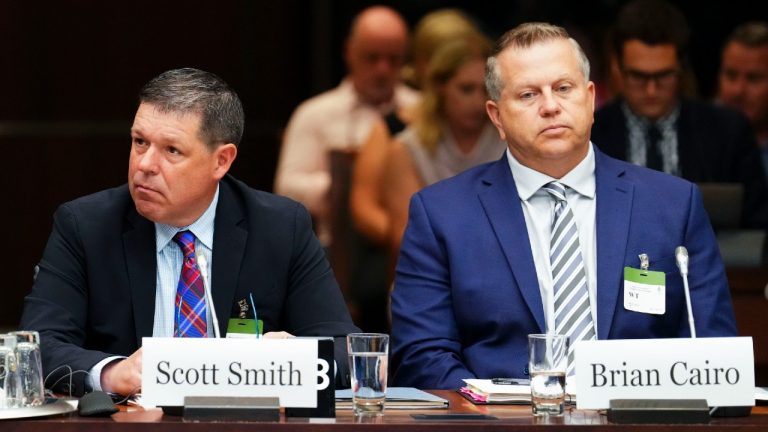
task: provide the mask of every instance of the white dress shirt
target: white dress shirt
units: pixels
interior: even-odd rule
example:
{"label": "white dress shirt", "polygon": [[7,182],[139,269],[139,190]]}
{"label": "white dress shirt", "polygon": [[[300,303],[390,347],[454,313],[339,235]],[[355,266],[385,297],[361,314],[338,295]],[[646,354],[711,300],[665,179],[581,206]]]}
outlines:
{"label": "white dress shirt", "polygon": [[566,191],[566,199],[574,215],[574,221],[578,230],[581,250],[586,272],[592,317],[597,332],[596,287],[596,210],[595,157],[591,142],[586,157],[568,173],[559,180],[524,166],[512,156],[508,149],[506,155],[515,182],[522,207],[541,294],[547,332],[554,332],[555,327],[553,283],[550,260],[550,242],[555,202],[549,193],[541,189],[545,184],[556,180],[568,187]]}
{"label": "white dress shirt", "polygon": [[357,150],[367,139],[376,120],[398,108],[411,107],[419,100],[418,93],[401,84],[396,86],[392,102],[379,106],[369,104],[360,99],[351,80],[347,78],[337,87],[303,102],[293,113],[284,134],[282,147],[277,169],[274,188],[276,193],[290,197],[305,205],[317,223],[317,231],[320,241],[326,246],[330,244],[330,223],[326,206],[331,182],[329,155],[331,150]]}

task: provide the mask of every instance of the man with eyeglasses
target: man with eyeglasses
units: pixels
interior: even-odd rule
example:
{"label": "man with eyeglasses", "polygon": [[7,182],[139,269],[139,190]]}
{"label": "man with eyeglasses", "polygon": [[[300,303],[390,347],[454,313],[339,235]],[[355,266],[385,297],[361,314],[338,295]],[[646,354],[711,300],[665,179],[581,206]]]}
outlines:
{"label": "man with eyeglasses", "polygon": [[768,189],[755,142],[747,119],[740,113],[681,96],[692,93],[693,77],[686,67],[685,57],[689,36],[688,26],[682,13],[674,6],[662,0],[637,0],[629,3],[619,12],[613,33],[613,52],[620,74],[621,96],[596,112],[591,140],[608,155],[653,169],[679,176],[696,183],[711,182],[741,183],[744,188],[744,198],[740,224],[742,228],[765,228],[768,224]]}

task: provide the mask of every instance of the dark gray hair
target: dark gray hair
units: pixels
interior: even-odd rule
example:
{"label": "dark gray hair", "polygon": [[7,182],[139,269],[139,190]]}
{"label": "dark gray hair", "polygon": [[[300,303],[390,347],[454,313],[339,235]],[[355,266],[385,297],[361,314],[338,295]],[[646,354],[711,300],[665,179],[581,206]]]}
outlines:
{"label": "dark gray hair", "polygon": [[552,40],[561,39],[568,40],[573,46],[576,52],[585,81],[589,81],[590,71],[589,61],[581,46],[567,32],[564,28],[546,23],[536,22],[522,24],[505,33],[498,41],[496,48],[492,55],[487,59],[485,75],[485,83],[489,97],[494,101],[499,101],[504,84],[499,73],[497,58],[500,53],[509,47],[520,48],[528,48],[535,44]]}
{"label": "dark gray hair", "polygon": [[139,104],[146,103],[163,113],[196,114],[201,115],[200,136],[211,150],[222,144],[231,143],[239,146],[244,128],[244,114],[241,102],[236,93],[220,78],[214,74],[193,68],[181,68],[167,71],[154,78],[143,87],[139,94]]}

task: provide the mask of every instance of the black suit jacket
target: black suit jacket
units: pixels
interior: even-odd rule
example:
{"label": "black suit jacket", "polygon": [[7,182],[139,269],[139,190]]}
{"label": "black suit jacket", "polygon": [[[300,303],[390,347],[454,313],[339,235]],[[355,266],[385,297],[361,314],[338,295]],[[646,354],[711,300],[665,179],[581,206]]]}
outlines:
{"label": "black suit jacket", "polygon": [[[679,166],[682,177],[692,182],[724,182],[741,183],[744,187],[744,200],[741,225],[746,228],[768,228],[768,192],[759,151],[747,119],[739,113],[722,107],[688,99],[682,99],[677,124]],[[596,111],[591,138],[593,143],[608,155],[621,160],[628,160],[629,137],[626,118],[621,107],[622,102],[621,98]]]}
{"label": "black suit jacket", "polygon": [[[52,374],[45,383],[59,392],[84,393],[84,373],[74,373],[71,389],[65,366],[75,371],[86,371],[108,356],[119,355],[128,356],[140,347],[142,337],[152,335],[155,304],[156,277],[155,224],[137,213],[127,187],[123,185],[66,203],[55,212],[53,230],[46,247],[32,291],[26,298],[20,328],[40,331],[44,374]],[[343,335],[356,331],[322,247],[312,232],[311,220],[305,208],[292,200],[252,189],[227,175],[221,182],[214,228],[212,267],[212,294],[220,328],[224,333],[236,302],[253,294],[259,318],[264,321],[264,331],[286,331],[298,336],[336,336],[337,385],[348,386],[347,358]]]}

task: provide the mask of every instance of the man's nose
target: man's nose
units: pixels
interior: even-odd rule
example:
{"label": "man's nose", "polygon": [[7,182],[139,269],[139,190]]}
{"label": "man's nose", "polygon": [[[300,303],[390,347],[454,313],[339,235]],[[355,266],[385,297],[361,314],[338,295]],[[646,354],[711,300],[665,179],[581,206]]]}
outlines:
{"label": "man's nose", "polygon": [[400,68],[393,59],[384,57],[377,59],[375,64],[375,68],[378,73],[384,75],[388,75],[393,74]]}
{"label": "man's nose", "polygon": [[552,91],[543,91],[542,96],[540,110],[540,114],[543,116],[548,116],[556,114],[560,112],[560,107],[559,102],[555,96]]}
{"label": "man's nose", "polygon": [[158,169],[159,155],[157,150],[153,146],[149,146],[149,147],[144,153],[139,156],[138,167],[141,171],[146,173],[153,174],[157,173]]}
{"label": "man's nose", "polygon": [[746,80],[742,78],[736,78],[729,83],[730,88],[732,94],[741,97],[745,94],[747,85],[746,84]]}

